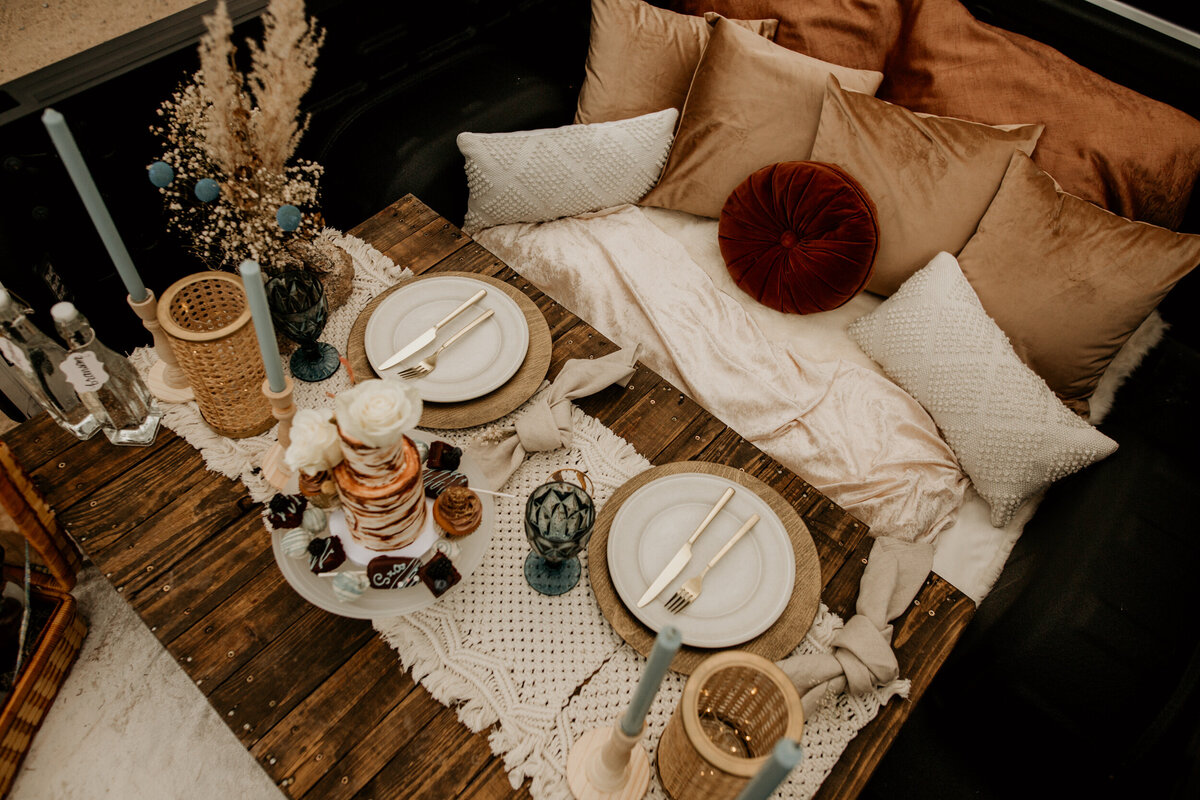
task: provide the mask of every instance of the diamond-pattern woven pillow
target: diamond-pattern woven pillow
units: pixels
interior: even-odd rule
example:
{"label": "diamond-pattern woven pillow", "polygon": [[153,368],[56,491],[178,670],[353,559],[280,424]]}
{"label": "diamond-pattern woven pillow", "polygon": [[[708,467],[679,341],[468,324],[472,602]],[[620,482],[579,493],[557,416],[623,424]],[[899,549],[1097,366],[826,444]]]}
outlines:
{"label": "diamond-pattern woven pillow", "polygon": [[981,496],[990,504],[992,525],[1002,528],[1026,500],[1056,481],[1112,454],[1118,445],[1064,406],[1042,379],[1019,359],[1004,333],[986,313],[953,256],[943,251],[905,282],[900,289],[874,311],[855,321],[847,330],[858,345],[929,412]]}
{"label": "diamond-pattern woven pillow", "polygon": [[464,132],[457,137],[457,144],[465,158],[469,197],[464,229],[468,234],[500,224],[545,221],[638,201],[655,185],[668,156],[678,110],[668,109],[625,120],[516,132],[487,134]]}

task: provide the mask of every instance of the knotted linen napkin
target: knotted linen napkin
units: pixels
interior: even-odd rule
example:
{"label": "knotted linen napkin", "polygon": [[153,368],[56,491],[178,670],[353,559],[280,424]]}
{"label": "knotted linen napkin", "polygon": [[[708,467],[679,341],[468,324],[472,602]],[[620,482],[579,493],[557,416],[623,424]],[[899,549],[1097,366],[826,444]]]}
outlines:
{"label": "knotted linen napkin", "polygon": [[795,655],[778,662],[778,666],[789,676],[801,694],[805,719],[814,717],[828,692],[836,693],[848,688],[853,693],[863,693],[894,682],[899,676],[899,666],[891,645],[893,629],[890,623],[904,611],[914,599],[932,568],[933,548],[929,543],[914,543],[881,536],[874,542],[861,581],[855,616],[851,617],[833,639],[833,652],[829,654]]}
{"label": "knotted linen napkin", "polygon": [[596,359],[571,359],[566,362],[555,381],[514,422],[469,446],[471,457],[484,474],[488,489],[498,490],[521,464],[529,452],[546,451],[571,446],[572,440],[571,401],[594,393],[615,383],[624,386],[634,372],[638,347],[625,348]]}

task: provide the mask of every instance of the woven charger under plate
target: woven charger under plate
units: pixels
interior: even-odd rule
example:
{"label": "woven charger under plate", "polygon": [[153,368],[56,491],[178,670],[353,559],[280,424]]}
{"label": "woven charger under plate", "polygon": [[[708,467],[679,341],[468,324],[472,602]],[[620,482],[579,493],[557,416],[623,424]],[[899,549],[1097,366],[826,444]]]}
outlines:
{"label": "woven charger under plate", "polygon": [[[761,481],[739,470],[720,464],[688,461],[671,463],[652,468],[636,476],[617,489],[600,511],[588,547],[588,571],[592,590],[605,617],[621,637],[643,656],[647,656],[652,649],[656,633],[632,615],[619,596],[608,570],[607,551],[610,526],[622,504],[638,489],[656,479],[680,473],[705,473],[725,478],[753,492],[763,500],[779,518],[791,541],[795,557],[796,571],[791,598],[779,618],[762,634],[736,646],[740,650],[759,655],[773,662],[790,654],[803,640],[812,624],[819,606],[821,579],[819,558],[812,537],[800,516],[780,495]],[[671,663],[671,669],[688,676],[707,658],[721,650],[692,647],[684,645]]]}
{"label": "woven charger under plate", "polygon": [[785,673],[766,658],[742,651],[727,651],[708,658],[688,679],[679,702],[660,739],[655,755],[659,776],[668,794],[676,800],[727,800],[735,797],[762,767],[781,737],[799,742],[803,732],[803,714],[800,695]]}
{"label": "woven charger under plate", "polygon": [[158,305],[158,320],[195,395],[195,400],[206,423],[218,434],[231,438],[242,438],[263,433],[276,423],[269,401],[262,391],[265,371],[242,280],[239,276],[214,271],[187,276],[172,284],[163,294]]}
{"label": "woven charger under plate", "polygon": [[514,375],[499,388],[481,397],[457,403],[425,403],[419,427],[436,429],[462,429],[491,422],[514,410],[532,396],[541,386],[551,362],[552,342],[549,327],[537,306],[524,292],[496,278],[469,272],[454,271],[433,273],[416,277],[392,287],[371,300],[354,322],[345,351],[356,381],[378,377],[371,365],[365,350],[365,330],[372,314],[384,299],[393,292],[420,280],[443,277],[462,277],[486,283],[499,289],[516,302],[525,317],[529,330],[529,342],[525,359]]}

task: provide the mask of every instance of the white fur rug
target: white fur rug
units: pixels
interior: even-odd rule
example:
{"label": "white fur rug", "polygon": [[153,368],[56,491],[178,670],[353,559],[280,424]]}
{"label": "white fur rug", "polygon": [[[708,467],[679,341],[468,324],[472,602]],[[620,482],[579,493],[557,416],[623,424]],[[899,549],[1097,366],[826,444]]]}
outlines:
{"label": "white fur rug", "polygon": [[91,625],[80,654],[34,740],[9,796],[15,800],[65,800],[72,798],[127,800],[211,800],[222,797],[243,800],[279,800],[283,795],[129,605],[94,566],[87,567],[73,593]]}

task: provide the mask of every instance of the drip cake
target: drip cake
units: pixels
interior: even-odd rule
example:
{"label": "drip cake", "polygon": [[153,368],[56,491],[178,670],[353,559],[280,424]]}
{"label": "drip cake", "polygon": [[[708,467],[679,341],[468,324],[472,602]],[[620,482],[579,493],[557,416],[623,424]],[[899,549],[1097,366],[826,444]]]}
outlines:
{"label": "drip cake", "polygon": [[394,550],[412,543],[419,536],[426,514],[420,455],[413,441],[405,435],[391,447],[377,447],[366,445],[347,434],[338,427],[344,459],[332,469],[351,537],[360,545],[374,551]]}

